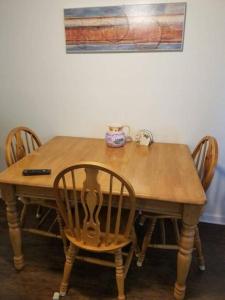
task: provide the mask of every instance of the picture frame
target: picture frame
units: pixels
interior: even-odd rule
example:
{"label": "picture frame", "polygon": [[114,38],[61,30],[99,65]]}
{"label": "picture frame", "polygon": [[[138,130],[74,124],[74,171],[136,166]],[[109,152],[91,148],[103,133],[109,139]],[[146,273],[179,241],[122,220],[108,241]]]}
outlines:
{"label": "picture frame", "polygon": [[65,36],[66,44],[66,53],[86,53],[109,52],[141,52],[164,51],[183,51],[184,32],[186,9],[186,3],[182,2],[177,3],[165,3],[143,4],[97,7],[71,8],[64,9]]}

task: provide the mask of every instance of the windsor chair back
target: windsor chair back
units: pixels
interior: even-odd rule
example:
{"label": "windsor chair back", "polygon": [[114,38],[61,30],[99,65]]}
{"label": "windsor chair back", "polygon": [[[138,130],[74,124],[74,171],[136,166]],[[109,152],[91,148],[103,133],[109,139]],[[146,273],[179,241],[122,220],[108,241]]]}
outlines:
{"label": "windsor chair back", "polygon": [[11,130],[7,137],[5,145],[5,153],[7,166],[9,166],[13,164],[35,150],[41,146],[41,142],[37,135],[30,129],[26,127],[18,127]]}
{"label": "windsor chair back", "polygon": [[[179,242],[180,238],[179,226],[178,225],[178,220],[172,216],[169,215],[165,216],[166,215],[147,214],[143,213],[143,220],[148,219],[149,223],[146,232],[142,245],[142,248],[138,260],[137,265],[141,267],[143,263],[148,246],[152,248],[171,249],[178,249]],[[203,187],[206,192],[213,178],[218,159],[218,146],[217,142],[215,138],[211,136],[204,136],[199,142],[192,153],[192,157],[194,162],[200,179]],[[198,226],[196,226],[195,233],[195,246],[197,254],[199,266],[200,270],[205,270],[205,261],[203,253],[202,246]],[[176,244],[166,243],[166,233],[165,220],[167,219],[172,221],[173,226],[176,240]],[[152,243],[151,241],[154,230],[156,225],[159,220],[160,225],[161,243]]]}
{"label": "windsor chair back", "polygon": [[[19,197],[19,199],[23,204],[20,215],[20,223],[22,226],[23,230],[31,233],[38,234],[50,237],[62,238],[58,232],[60,230],[53,230],[59,219],[55,211],[56,206],[50,203],[44,199],[34,199],[26,197]],[[38,149],[42,144],[39,138],[34,131],[26,127],[21,126],[15,128],[10,131],[6,139],[5,146],[5,155],[6,163],[8,167],[25,157],[27,155]],[[28,206],[29,204],[38,205],[35,214],[34,218],[29,218],[29,222],[25,222],[28,218],[26,218]]]}
{"label": "windsor chair back", "polygon": [[[119,294],[118,299],[125,299],[124,292],[124,279],[128,270],[135,247],[136,239],[133,228],[133,224],[135,212],[135,193],[130,183],[122,176],[118,174],[110,168],[100,163],[88,162],[82,162],[65,169],[59,173],[55,179],[54,188],[56,200],[59,212],[65,224],[64,232],[70,243],[64,270],[64,274],[60,289],[61,296],[67,292],[69,276],[75,258],[84,260],[88,262],[115,267],[116,271],[117,285]],[[106,252],[115,254],[115,263],[97,259],[92,257],[86,258],[77,255],[80,248],[93,252]],[[132,244],[124,267],[122,260],[122,247]],[[122,209],[126,200],[126,210]]]}
{"label": "windsor chair back", "polygon": [[218,158],[218,146],[217,142],[215,138],[211,136],[204,136],[200,141],[195,148],[192,154],[193,159],[201,181],[205,192],[208,188],[213,178]]}

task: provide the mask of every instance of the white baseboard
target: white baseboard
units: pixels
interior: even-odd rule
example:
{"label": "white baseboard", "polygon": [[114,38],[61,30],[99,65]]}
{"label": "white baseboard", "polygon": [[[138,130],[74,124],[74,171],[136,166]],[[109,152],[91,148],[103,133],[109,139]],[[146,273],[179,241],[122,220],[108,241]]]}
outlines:
{"label": "white baseboard", "polygon": [[200,221],[203,222],[217,224],[225,225],[225,216],[206,213],[205,213],[201,216]]}

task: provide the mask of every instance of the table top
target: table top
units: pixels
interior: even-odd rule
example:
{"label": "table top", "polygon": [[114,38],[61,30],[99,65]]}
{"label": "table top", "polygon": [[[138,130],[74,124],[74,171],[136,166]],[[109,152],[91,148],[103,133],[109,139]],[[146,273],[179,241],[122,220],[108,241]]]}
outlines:
{"label": "table top", "polygon": [[[133,186],[137,197],[148,199],[167,201],[177,203],[182,203],[202,205],[205,203],[206,197],[193,162],[190,151],[187,145],[180,144],[160,143],[154,143],[150,146],[143,146],[139,145],[134,142],[127,143],[124,147],[118,148],[111,148],[106,145],[103,139],[56,136],[37,150],[30,154],[0,173],[0,183],[6,183],[18,185],[23,185],[39,187],[52,187],[56,175],[64,168],[82,161],[94,161],[106,164],[129,180]],[[22,169],[36,169],[44,168],[53,170],[51,175],[33,176],[22,176]]]}

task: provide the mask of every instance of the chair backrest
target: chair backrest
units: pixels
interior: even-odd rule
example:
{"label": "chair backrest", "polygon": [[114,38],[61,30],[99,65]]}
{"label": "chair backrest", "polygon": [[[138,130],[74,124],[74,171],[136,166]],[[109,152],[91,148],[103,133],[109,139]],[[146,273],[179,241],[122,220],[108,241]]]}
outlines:
{"label": "chair backrest", "polygon": [[[96,247],[118,245],[123,240],[128,239],[132,228],[135,212],[135,193],[130,183],[124,178],[108,167],[103,164],[91,162],[82,162],[62,170],[58,175],[54,182],[54,190],[59,211],[65,223],[66,228],[75,239],[86,245]],[[124,201],[126,201],[126,215],[123,209]],[[121,226],[122,222],[124,226]]]}
{"label": "chair backrest", "polygon": [[211,136],[204,136],[200,141],[194,150],[192,156],[194,160],[198,173],[205,191],[207,190],[211,182],[214,175],[215,169],[218,159],[218,146],[217,142],[215,138]]}
{"label": "chair backrest", "polygon": [[9,133],[6,139],[5,148],[5,154],[7,166],[9,166],[16,162],[39,147],[41,146],[41,142],[37,136],[31,129],[24,127],[18,127],[13,129],[9,132]]}

